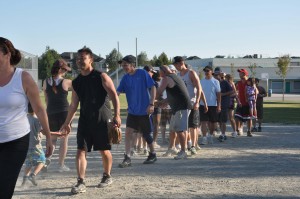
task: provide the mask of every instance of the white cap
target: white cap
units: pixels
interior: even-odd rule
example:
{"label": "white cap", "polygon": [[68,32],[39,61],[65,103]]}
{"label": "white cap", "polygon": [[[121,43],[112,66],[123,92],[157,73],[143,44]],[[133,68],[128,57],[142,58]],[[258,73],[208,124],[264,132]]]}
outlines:
{"label": "white cap", "polygon": [[174,65],[168,65],[168,68],[173,71],[177,71]]}

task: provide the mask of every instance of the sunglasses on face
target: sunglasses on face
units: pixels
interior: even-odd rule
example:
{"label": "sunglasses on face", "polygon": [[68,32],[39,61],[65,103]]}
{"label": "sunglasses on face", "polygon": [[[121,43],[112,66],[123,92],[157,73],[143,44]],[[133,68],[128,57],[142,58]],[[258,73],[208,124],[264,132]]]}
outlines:
{"label": "sunglasses on face", "polygon": [[210,72],[210,70],[204,70],[205,74],[206,73]]}

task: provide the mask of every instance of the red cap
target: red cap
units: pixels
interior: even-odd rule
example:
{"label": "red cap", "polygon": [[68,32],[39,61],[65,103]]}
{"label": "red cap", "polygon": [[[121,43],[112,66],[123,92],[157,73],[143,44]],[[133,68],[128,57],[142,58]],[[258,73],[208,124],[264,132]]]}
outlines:
{"label": "red cap", "polygon": [[247,70],[245,69],[238,69],[237,71],[245,74],[245,76],[248,76],[249,74]]}

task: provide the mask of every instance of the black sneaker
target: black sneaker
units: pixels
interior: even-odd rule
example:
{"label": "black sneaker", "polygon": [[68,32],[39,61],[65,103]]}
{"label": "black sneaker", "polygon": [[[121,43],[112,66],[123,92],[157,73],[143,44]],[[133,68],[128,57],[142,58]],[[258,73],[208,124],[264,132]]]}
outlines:
{"label": "black sneaker", "polygon": [[33,185],[37,186],[38,185],[36,181],[36,177],[35,179],[36,175],[32,173],[31,173],[28,178],[28,180],[32,182]]}
{"label": "black sneaker", "polygon": [[218,138],[219,141],[221,142],[225,141],[225,139],[223,135],[220,135]]}
{"label": "black sneaker", "polygon": [[260,127],[258,127],[258,132],[261,132],[262,130],[262,128]]}
{"label": "black sneaker", "polygon": [[111,184],[112,184],[113,180],[112,182],[112,177],[109,175],[105,173],[103,173],[103,176],[100,183],[98,184],[98,188],[103,188]]}
{"label": "black sneaker", "polygon": [[251,131],[253,132],[257,132],[258,131],[256,127],[253,127]]}
{"label": "black sneaker", "polygon": [[123,168],[131,166],[131,161],[130,157],[129,157],[125,154],[124,153],[124,158],[123,162],[118,165],[120,166],[118,167]]}
{"label": "black sneaker", "polygon": [[248,130],[247,135],[248,137],[252,137],[253,136],[250,130],[249,132]]}
{"label": "black sneaker", "polygon": [[29,176],[23,176],[23,181],[21,185],[22,187],[25,186],[28,181]]}
{"label": "black sneaker", "polygon": [[145,164],[152,164],[157,160],[156,153],[151,153],[150,151],[148,158],[142,163]]}
{"label": "black sneaker", "polygon": [[86,188],[85,184],[82,179],[78,179],[77,182],[78,183],[74,185],[71,190],[71,193],[75,194],[82,193],[86,192]]}

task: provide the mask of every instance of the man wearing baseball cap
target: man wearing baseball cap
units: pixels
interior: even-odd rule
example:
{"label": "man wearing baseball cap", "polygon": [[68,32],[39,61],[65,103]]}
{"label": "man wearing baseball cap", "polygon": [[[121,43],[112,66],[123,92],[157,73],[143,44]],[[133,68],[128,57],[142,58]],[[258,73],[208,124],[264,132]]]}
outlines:
{"label": "man wearing baseball cap", "polygon": [[238,97],[240,101],[240,104],[237,106],[235,115],[237,128],[238,135],[241,135],[243,127],[242,124],[247,121],[247,135],[248,137],[252,137],[251,129],[252,125],[252,121],[250,116],[249,113],[249,105],[247,101],[246,102],[245,88],[247,85],[247,81],[249,74],[247,70],[245,69],[239,69],[236,71],[240,73],[239,74],[241,80],[237,82],[236,87],[236,88],[238,92]]}
{"label": "man wearing baseball cap", "polygon": [[142,133],[144,138],[149,146],[150,150],[149,156],[144,162],[144,164],[152,164],[157,160],[156,155],[153,144],[153,138],[151,134],[152,130],[152,123],[150,117],[154,110],[154,103],[156,91],[155,84],[153,80],[147,72],[146,70],[136,68],[136,58],[131,55],[127,55],[119,62],[126,73],[121,80],[119,85],[117,89],[118,94],[125,93],[128,105],[128,114],[126,123],[125,142],[125,151],[124,158],[123,162],[118,165],[122,168],[126,167],[131,166],[131,155],[130,151],[131,145],[131,137],[132,133],[137,132]]}

